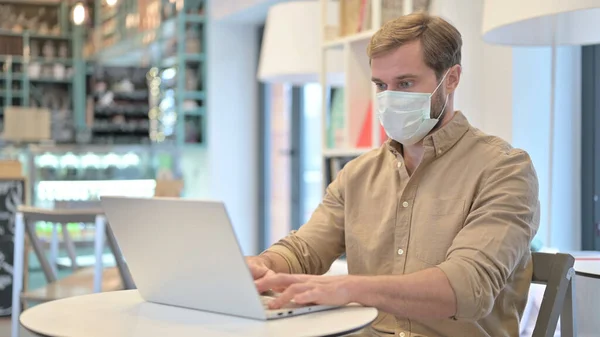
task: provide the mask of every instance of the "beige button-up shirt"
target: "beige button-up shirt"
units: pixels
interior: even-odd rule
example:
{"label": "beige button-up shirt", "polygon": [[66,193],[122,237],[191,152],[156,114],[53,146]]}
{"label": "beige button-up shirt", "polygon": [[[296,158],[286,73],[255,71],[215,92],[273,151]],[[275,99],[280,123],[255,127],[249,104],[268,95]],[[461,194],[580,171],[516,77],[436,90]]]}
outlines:
{"label": "beige button-up shirt", "polygon": [[519,322],[525,306],[532,275],[531,255],[529,245],[539,226],[538,180],[530,158],[523,150],[515,149],[499,138],[485,134],[470,125],[462,113],[457,112],[449,124],[424,138],[424,155],[421,163],[409,177],[397,143],[389,141],[381,147],[363,155],[347,164],[328,188],[323,201],[306,224],[267,250],[284,257],[293,273],[322,274],[328,270],[333,261],[345,253],[350,274],[371,275],[407,274],[434,267],[443,270],[456,294],[457,312],[456,317],[445,319],[411,320],[381,312],[371,328],[378,334],[410,337],[421,336],[510,337],[519,336]]}

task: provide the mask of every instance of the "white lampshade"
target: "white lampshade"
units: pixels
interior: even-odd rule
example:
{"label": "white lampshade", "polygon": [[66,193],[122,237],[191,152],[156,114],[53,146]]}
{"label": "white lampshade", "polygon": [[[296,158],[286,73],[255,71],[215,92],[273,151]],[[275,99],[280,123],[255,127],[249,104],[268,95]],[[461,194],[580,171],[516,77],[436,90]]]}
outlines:
{"label": "white lampshade", "polygon": [[[291,83],[297,85],[319,82],[321,69],[321,29],[322,25],[320,5],[319,1],[297,1],[280,3],[272,6],[269,11],[266,24],[262,43],[258,75],[259,80],[266,82]],[[343,69],[342,50],[328,50],[326,55],[328,76],[328,82],[333,85],[343,83]],[[329,6],[327,12],[328,17],[338,15],[337,7]]]}
{"label": "white lampshade", "polygon": [[483,39],[488,43],[518,46],[548,46],[553,44],[554,32],[556,32],[556,45],[586,45],[600,42],[600,0],[485,0],[483,19]]}

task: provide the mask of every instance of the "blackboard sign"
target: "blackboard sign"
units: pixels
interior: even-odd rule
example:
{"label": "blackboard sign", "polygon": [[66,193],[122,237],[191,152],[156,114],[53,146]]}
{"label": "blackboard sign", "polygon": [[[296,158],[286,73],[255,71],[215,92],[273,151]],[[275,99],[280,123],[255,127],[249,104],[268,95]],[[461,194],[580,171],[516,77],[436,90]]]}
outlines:
{"label": "blackboard sign", "polygon": [[14,245],[15,217],[18,207],[25,202],[25,180],[17,178],[0,178],[0,316],[6,316],[11,315],[12,309],[12,297],[13,263],[14,258],[13,253]]}

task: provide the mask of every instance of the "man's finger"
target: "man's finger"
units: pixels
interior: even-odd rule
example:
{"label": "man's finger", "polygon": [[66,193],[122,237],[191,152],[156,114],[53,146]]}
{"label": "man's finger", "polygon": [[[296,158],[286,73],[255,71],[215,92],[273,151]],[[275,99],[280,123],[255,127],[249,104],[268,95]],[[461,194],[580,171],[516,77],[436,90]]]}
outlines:
{"label": "man's finger", "polygon": [[269,269],[264,266],[257,266],[255,265],[250,267],[250,270],[254,280],[259,279],[263,277],[268,273]]}
{"label": "man's finger", "polygon": [[269,309],[278,309],[284,306],[290,302],[295,296],[306,291],[313,289],[316,285],[309,283],[296,283],[291,285],[282,293],[275,299],[269,302]]}
{"label": "man's finger", "polygon": [[295,278],[291,275],[285,274],[275,274],[267,276],[255,281],[255,284],[259,292],[263,292],[272,289],[279,292],[281,288],[285,289],[290,285],[297,282]]}
{"label": "man's finger", "polygon": [[297,294],[293,297],[294,302],[298,304],[322,304],[323,298],[323,292],[319,291],[317,287],[316,287],[311,290],[307,291]]}
{"label": "man's finger", "polygon": [[300,283],[305,282],[309,280],[315,276],[305,275],[301,275],[293,274],[295,275],[285,274],[281,273],[267,276],[255,281],[255,284],[259,292],[263,292],[270,289],[279,290],[287,289],[286,288],[295,283]]}

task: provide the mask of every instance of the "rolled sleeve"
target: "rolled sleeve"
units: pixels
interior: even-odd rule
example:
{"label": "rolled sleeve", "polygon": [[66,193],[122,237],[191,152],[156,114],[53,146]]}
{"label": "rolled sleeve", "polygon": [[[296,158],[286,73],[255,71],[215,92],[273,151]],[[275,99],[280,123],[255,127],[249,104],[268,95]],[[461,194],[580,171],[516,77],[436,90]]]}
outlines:
{"label": "rolled sleeve", "polygon": [[328,187],[323,201],[317,208],[308,222],[297,231],[293,231],[287,236],[270,247],[266,251],[275,253],[283,257],[288,264],[291,273],[314,274],[324,274],[335,260],[344,252],[345,248],[344,219],[345,219],[343,190],[344,182],[344,173],[347,168],[343,168],[337,177]]}
{"label": "rolled sleeve", "polygon": [[275,244],[265,251],[276,254],[280,256],[285,260],[287,264],[291,274],[295,274],[302,273],[302,267],[292,250],[281,244]]}
{"label": "rolled sleeve", "polygon": [[527,263],[530,255],[529,246],[539,226],[538,180],[529,156],[522,150],[513,150],[502,155],[489,166],[487,177],[483,181],[479,192],[475,199],[463,228],[457,235],[447,253],[446,260],[438,266],[446,275],[456,296],[457,310],[454,318],[458,320],[477,320],[487,316],[492,310],[496,298],[506,285],[509,278],[518,267]]}

